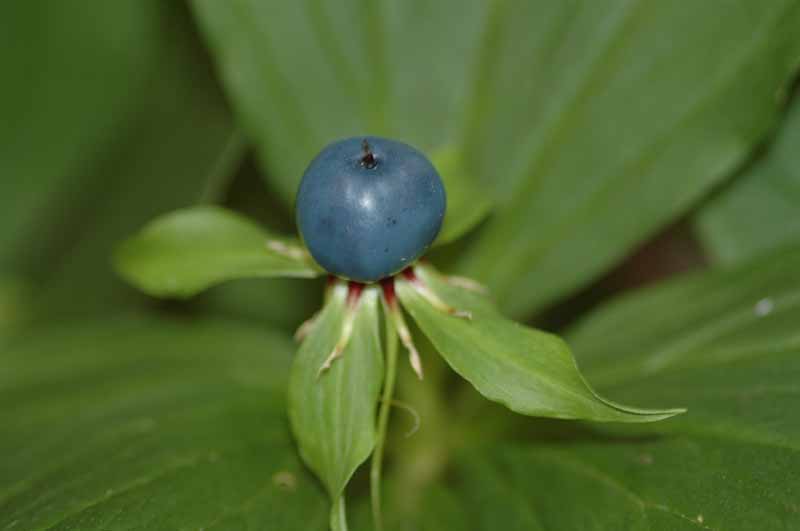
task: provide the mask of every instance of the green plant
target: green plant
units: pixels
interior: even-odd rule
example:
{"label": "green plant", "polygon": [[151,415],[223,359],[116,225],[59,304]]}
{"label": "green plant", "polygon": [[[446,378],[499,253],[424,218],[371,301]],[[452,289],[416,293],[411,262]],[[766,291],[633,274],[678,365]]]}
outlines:
{"label": "green plant", "polygon": [[[365,428],[351,431],[363,438],[336,473],[321,465],[314,468],[334,492],[375,443],[386,456],[383,497],[386,529],[796,529],[800,428],[797,409],[800,237],[795,146],[800,114],[790,88],[800,62],[800,3],[794,2],[262,2],[193,0],[187,9],[176,3],[133,0],[66,7],[27,1],[0,6],[0,19],[16,22],[3,34],[0,54],[8,72],[0,89],[0,529],[326,529],[330,505],[324,488],[302,463],[287,423],[287,382],[300,378],[308,387],[296,404],[346,377],[368,383],[347,399]],[[345,303],[336,286],[294,363],[308,371],[290,370],[296,347],[288,332],[320,306],[318,271],[293,252],[291,205],[304,166],[327,141],[366,132],[403,139],[433,155],[448,192],[448,217],[430,261],[440,271],[473,278],[487,285],[496,307],[479,295],[446,285],[429,265],[416,271],[449,306],[474,312],[472,324],[436,311],[404,279],[396,287],[414,330],[426,377],[421,383],[403,364],[394,365],[397,343],[377,326],[378,295],[375,291],[357,313],[346,356],[317,381],[316,372],[344,316],[334,310]],[[454,377],[435,351],[482,392],[523,412],[563,411],[564,395],[544,393],[536,397],[561,403],[535,407],[484,377],[491,361],[513,340],[564,355],[563,343],[551,336],[509,324],[509,317],[563,332],[582,372],[601,394],[620,402],[650,407],[686,406],[690,412],[660,423],[584,423],[513,416]],[[697,246],[681,256],[699,269],[618,295],[625,270],[592,284],[676,221],[667,242]],[[108,258],[118,243],[158,215],[184,210],[161,219],[120,249],[128,274],[150,293],[189,295],[227,279],[264,275],[255,281],[233,280],[204,295],[164,306],[137,295],[109,271]],[[351,530],[372,528],[366,473],[357,472],[347,490]],[[374,410],[398,403],[417,412],[422,425],[412,437],[403,437],[408,417]],[[380,400],[379,374],[395,371],[397,401]],[[601,406],[591,395],[575,399],[573,417],[593,417]],[[204,237],[199,249],[186,233]],[[329,442],[329,432],[307,440]],[[530,368],[527,385],[542,368]]]}
{"label": "green plant", "polygon": [[[567,345],[555,336],[523,327],[504,318],[484,296],[469,293],[483,289],[468,279],[440,277],[428,265],[410,264],[406,269],[371,286],[330,276],[323,309],[300,327],[297,336],[302,342],[289,379],[289,416],[303,459],[322,481],[332,501],[331,529],[347,529],[344,490],[354,472],[377,448],[373,460],[372,492],[376,525],[382,529],[380,505],[381,460],[395,379],[398,336],[408,350],[411,366],[422,381],[422,363],[400,309],[399,300],[447,363],[486,397],[520,413],[543,417],[625,422],[649,422],[665,419],[685,410],[641,410],[618,405],[597,395],[580,375]],[[232,213],[218,208],[202,207],[173,213],[155,221],[122,246],[116,257],[117,268],[131,283],[156,296],[188,296],[221,280],[282,275],[290,277],[322,274],[300,242],[272,236]],[[381,289],[386,333],[381,344],[379,305]],[[376,407],[381,402],[380,420],[376,423]],[[462,213],[450,210],[447,215],[458,218]]]}

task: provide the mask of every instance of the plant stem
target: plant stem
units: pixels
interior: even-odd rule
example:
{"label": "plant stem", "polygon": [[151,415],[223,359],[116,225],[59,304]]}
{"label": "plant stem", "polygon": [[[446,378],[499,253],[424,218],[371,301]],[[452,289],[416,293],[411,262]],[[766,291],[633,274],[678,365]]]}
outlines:
{"label": "plant stem", "polygon": [[[371,463],[370,482],[372,511],[376,531],[383,531],[383,524],[381,506],[381,482],[383,457],[388,424],[395,384],[398,347],[398,338],[393,319],[387,314],[385,319],[386,327],[386,368],[383,391],[378,419],[376,444]],[[388,308],[386,313],[400,310],[396,308]]]}
{"label": "plant stem", "polygon": [[246,143],[243,134],[238,130],[234,130],[230,135],[225,146],[205,179],[205,185],[198,202],[205,204],[210,204],[221,201],[224,197],[236,173],[237,166],[241,161],[246,149]]}
{"label": "plant stem", "polygon": [[333,504],[331,508],[330,519],[330,527],[331,531],[348,531],[346,515],[344,492],[339,497]]}

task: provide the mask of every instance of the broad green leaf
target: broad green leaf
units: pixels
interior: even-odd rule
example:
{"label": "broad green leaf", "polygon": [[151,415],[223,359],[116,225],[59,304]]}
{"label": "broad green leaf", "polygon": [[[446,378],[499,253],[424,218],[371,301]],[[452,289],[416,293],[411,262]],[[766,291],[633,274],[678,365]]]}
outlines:
{"label": "broad green leaf", "polygon": [[298,459],[285,416],[285,386],[294,345],[289,338],[264,328],[217,320],[182,321],[148,318],[124,318],[43,329],[0,350],[0,516],[0,529],[100,531],[130,529],[202,529],[216,531],[235,529],[327,530],[327,503],[323,490]]}
{"label": "broad green leaf", "polygon": [[794,0],[759,2],[717,0],[693,3],[628,1],[586,2],[500,2],[490,24],[492,52],[482,57],[478,104],[474,126],[469,129],[464,149],[476,174],[501,195],[497,213],[469,250],[461,266],[463,273],[485,281],[506,311],[519,317],[569,294],[623,258],[635,245],[684,212],[743,162],[775,121],[800,60],[800,4]]}
{"label": "broad green leaf", "polygon": [[[246,132],[255,147],[261,163],[274,180],[278,192],[286,204],[292,204],[304,169],[315,155],[326,143],[335,139],[366,132],[363,114],[359,108],[361,93],[359,85],[342,61],[355,65],[360,58],[347,55],[339,48],[332,48],[327,53],[316,38],[315,24],[330,28],[331,21],[325,14],[319,13],[321,2],[312,7],[310,2],[276,2],[267,4],[253,0],[237,0],[222,2],[199,0],[191,2],[201,30],[207,39],[234,107]],[[347,36],[328,33],[335,41],[350,35],[358,38],[368,26],[365,9],[354,13]],[[346,12],[349,7],[342,5],[341,9]]]}
{"label": "broad green leaf", "polygon": [[667,423],[633,426],[551,426],[550,437],[533,438],[524,444],[504,444],[466,455],[458,469],[464,485],[497,483],[503,486],[496,493],[461,487],[463,506],[476,507],[484,519],[495,517],[495,526],[482,529],[529,529],[504,523],[525,516],[537,519],[545,529],[582,530],[646,529],[671,531],[676,529],[773,530],[796,529],[800,524],[796,501],[800,495],[800,423],[794,413],[800,406],[800,336],[796,327],[800,316],[800,248],[778,252],[732,270],[719,270],[681,279],[625,297],[596,312],[569,337],[587,373],[602,391],[616,399],[656,404],[680,399],[689,412]]}
{"label": "broad green leaf", "polygon": [[[243,216],[219,207],[202,206],[177,211],[152,221],[137,235],[123,243],[116,252],[115,261],[117,269],[124,278],[147,293],[156,296],[189,296],[223,281],[239,278],[266,277],[313,277],[319,273],[298,241],[274,236]],[[291,255],[274,248],[275,243],[298,255]]]}
{"label": "broad green leaf", "polygon": [[0,278],[0,346],[10,336],[19,329],[21,325],[28,317],[29,309],[28,304],[28,300],[31,289],[26,283],[14,278]]}
{"label": "broad green leaf", "polygon": [[295,331],[306,319],[321,307],[324,288],[324,280],[310,282],[306,279],[297,279],[275,278],[270,279],[258,278],[234,280],[209,289],[200,300],[193,301],[194,305],[201,307],[204,311],[238,320],[246,320],[253,323],[268,323],[272,326],[291,332]]}
{"label": "broad green leaf", "polygon": [[[461,455],[455,466],[461,480],[455,491],[460,494],[460,503],[466,510],[473,531],[487,531],[495,529],[501,529],[509,531],[542,531],[549,529],[567,530],[570,516],[580,510],[575,506],[583,501],[580,497],[565,497],[561,500],[564,517],[550,527],[545,525],[539,510],[531,500],[533,492],[547,499],[558,486],[552,485],[540,492],[538,484],[535,491],[526,485],[514,484],[510,468],[501,468],[498,464],[505,448],[492,447],[486,450],[489,455],[473,454]],[[521,473],[532,473],[533,470],[529,462],[519,458],[517,465]],[[605,500],[612,508],[620,500]],[[585,529],[596,529],[587,523]],[[620,526],[618,530],[627,530],[626,526]]]}
{"label": "broad green leaf", "polygon": [[109,3],[102,0],[91,0],[74,5],[35,1],[27,2],[4,2],[0,8],[0,20],[5,21],[0,36],[0,61],[3,65],[3,82],[0,86],[0,186],[0,268],[17,267],[40,242],[34,239],[39,229],[36,221],[49,216],[75,193],[73,187],[82,180],[88,161],[113,144],[115,127],[129,123],[154,72],[159,51],[165,46],[165,33],[157,31],[165,8],[160,2],[131,0]]}
{"label": "broad green leaf", "polygon": [[[335,2],[315,0],[268,6],[249,0],[239,0],[223,3],[201,0],[192,3],[217,59],[233,101],[271,179],[287,203],[292,203],[304,168],[326,143],[346,136],[366,133],[394,135],[430,152],[447,188],[449,210],[437,244],[445,244],[459,237],[488,213],[492,194],[480,189],[454,146],[446,147],[446,143],[458,140],[457,135],[441,135],[450,130],[456,118],[455,99],[464,93],[464,84],[454,86],[453,79],[465,78],[467,67],[458,57],[461,50],[471,48],[477,39],[480,19],[485,10],[480,2],[470,1],[467,8],[454,13],[449,5],[417,2],[363,4],[357,1]],[[446,18],[469,30],[449,37],[451,46],[429,47],[426,42],[440,37],[440,20]],[[416,75],[425,68],[412,62],[422,56],[427,60],[437,65],[423,76]],[[407,34],[412,29],[420,43],[408,43]],[[363,29],[353,33],[353,23]],[[410,45],[421,54],[410,54]],[[359,65],[369,63],[369,69]]]}
{"label": "broad green leaf", "polygon": [[679,409],[663,410],[647,410],[631,408],[610,402],[597,395],[587,384],[577,367],[567,344],[557,336],[529,328],[504,318],[487,300],[462,288],[449,286],[424,267],[418,267],[419,280],[427,285],[448,304],[455,308],[472,312],[472,320],[452,316],[434,307],[406,279],[397,279],[397,290],[404,307],[409,311],[418,325],[454,370],[466,379],[482,394],[491,400],[501,403],[516,412],[533,416],[627,422],[649,422],[664,419],[683,412]]}
{"label": "broad green leaf", "polygon": [[743,161],[773,122],[800,58],[800,7],[795,0],[777,0],[757,4],[719,0],[691,4],[621,0],[603,4],[589,0],[571,2],[445,1],[376,2],[308,0],[277,5],[248,0],[192,2],[233,103],[273,183],[290,204],[304,168],[322,146],[333,139],[368,132],[398,137],[431,153],[446,146],[464,154],[464,165],[498,204],[498,211],[459,265],[463,273],[488,282],[503,309],[519,317],[582,286],[623,257],[632,247],[684,212]]}
{"label": "broad green leaf", "polygon": [[[421,498],[420,508],[411,514],[396,507],[409,498],[409,491],[401,491],[398,483],[385,481],[386,503],[384,514],[387,520],[384,524],[386,530],[395,531],[463,531],[472,529],[469,518],[465,513],[463,502],[453,490],[442,484],[433,484],[425,488],[422,492],[413,493]],[[348,508],[351,518],[351,530],[375,530],[370,500],[367,496],[361,496],[352,502]]]}
{"label": "broad green leaf", "polygon": [[800,318],[800,248],[786,248],[733,268],[720,268],[712,273],[698,273],[619,298],[575,328],[569,336],[581,363],[593,381],[601,385],[650,377],[663,371],[684,369],[692,366],[722,363],[734,356],[746,356],[763,349],[792,349],[800,346],[800,329],[792,325]]}
{"label": "broad green leaf", "polygon": [[455,149],[444,149],[437,152],[433,157],[433,162],[442,179],[445,186],[447,198],[447,206],[445,218],[442,229],[433,245],[443,245],[457,239],[467,232],[484,219],[491,209],[491,198],[485,191],[481,190],[465,168],[462,157]]}
{"label": "broad green leaf", "polygon": [[[375,442],[376,408],[383,375],[383,358],[378,325],[378,289],[374,287],[365,288],[355,308],[349,307],[346,283],[339,283],[333,286],[328,300],[309,335],[304,341],[294,361],[289,382],[289,418],[302,456],[307,465],[318,475],[334,502],[338,500],[354,471],[372,452]],[[341,338],[347,318],[346,313],[355,311],[351,336],[341,358],[335,361],[329,369],[320,374],[320,369]]]}
{"label": "broad green leaf", "polygon": [[[122,305],[146,302],[114,274],[109,259],[115,246],[153,217],[184,206],[220,198],[220,190],[241,159],[243,142],[211,73],[187,11],[180,4],[148,0],[108,3],[91,0],[69,8],[38,1],[0,7],[10,33],[3,31],[0,40],[12,38],[0,52],[10,51],[0,92],[10,91],[14,96],[0,102],[4,119],[0,126],[0,233],[9,230],[9,244],[0,244],[0,268],[7,266],[34,286],[27,299],[33,319],[39,322],[103,314]],[[4,140],[7,126],[11,141]]]}
{"label": "broad green leaf", "polygon": [[800,155],[797,150],[800,143],[800,100],[796,99],[792,105],[773,145],[749,167],[727,188],[702,209],[697,217],[697,226],[703,243],[717,261],[723,263],[738,262],[779,246],[800,241]]}
{"label": "broad green leaf", "polygon": [[466,98],[471,78],[471,56],[477,47],[488,3],[482,0],[430,2],[424,0],[364,2],[360,0],[311,0],[265,3],[254,0],[193,0],[192,6],[218,66],[225,85],[248,136],[253,141],[267,177],[287,204],[292,204],[303,170],[320,149],[333,140],[366,133],[395,137],[430,153],[460,140],[464,110],[469,107]]}
{"label": "broad green leaf", "polygon": [[[769,461],[760,465],[763,450],[758,445],[734,444],[711,438],[678,437],[669,439],[638,437],[612,437],[588,433],[583,438],[564,440],[560,443],[497,447],[466,455],[456,469],[463,484],[461,502],[477,525],[470,528],[478,531],[500,529],[512,531],[555,529],[566,531],[680,531],[705,530],[748,531],[754,529],[773,531],[795,529],[799,523],[793,507],[797,496],[797,488],[791,472],[797,468],[796,450],[771,451]],[[475,485],[491,485],[483,491]]]}

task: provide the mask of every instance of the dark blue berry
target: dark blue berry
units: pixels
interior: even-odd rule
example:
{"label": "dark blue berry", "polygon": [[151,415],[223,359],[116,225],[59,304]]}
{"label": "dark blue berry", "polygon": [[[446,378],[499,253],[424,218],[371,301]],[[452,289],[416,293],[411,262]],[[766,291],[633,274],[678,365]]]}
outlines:
{"label": "dark blue berry", "polygon": [[325,269],[334,275],[361,282],[373,282],[399,272],[420,257],[430,246],[440,230],[445,215],[446,197],[442,181],[430,161],[419,151],[403,143],[378,137],[355,137],[330,144],[320,152],[305,171],[299,189],[296,202],[296,218],[301,235],[315,260]]}

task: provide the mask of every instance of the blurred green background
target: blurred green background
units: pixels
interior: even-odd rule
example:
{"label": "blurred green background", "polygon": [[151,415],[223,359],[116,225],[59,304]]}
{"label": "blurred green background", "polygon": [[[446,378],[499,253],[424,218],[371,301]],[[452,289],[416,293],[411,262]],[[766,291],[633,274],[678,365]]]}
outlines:
{"label": "blurred green background", "polygon": [[[109,266],[114,246],[155,216],[190,204],[219,203],[244,212],[277,231],[293,233],[292,199],[305,165],[331,139],[366,133],[395,137],[433,153],[454,152],[459,175],[475,183],[494,208],[474,231],[431,257],[438,266],[485,282],[506,314],[566,334],[589,380],[613,397],[640,405],[689,406],[689,416],[660,426],[623,428],[516,418],[481,401],[428,355],[429,377],[423,386],[404,376],[400,397],[421,412],[424,427],[411,439],[401,437],[407,419],[395,413],[388,468],[390,524],[402,529],[800,529],[800,423],[794,414],[800,394],[800,104],[794,88],[800,60],[800,2],[792,0],[632,1],[213,0],[7,1],[0,4],[0,476],[0,529],[324,529],[328,510],[321,489],[297,461],[283,412],[286,370],[294,348],[289,334],[320,305],[320,283],[294,280],[237,281],[185,302],[151,301],[120,282]],[[355,529],[368,529],[363,480],[353,486]]]}

